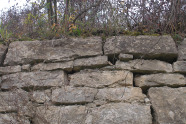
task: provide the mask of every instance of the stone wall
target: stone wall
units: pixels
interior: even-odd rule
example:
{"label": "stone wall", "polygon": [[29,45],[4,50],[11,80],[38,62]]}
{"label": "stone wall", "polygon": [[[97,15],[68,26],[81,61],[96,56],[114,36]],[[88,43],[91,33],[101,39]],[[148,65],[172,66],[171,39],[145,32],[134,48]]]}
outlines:
{"label": "stone wall", "polygon": [[105,43],[98,37],[63,39],[56,40],[12,42],[8,47],[0,46],[0,59],[1,63],[0,72],[0,124],[74,124],[186,124],[186,38],[177,48],[173,40],[170,36],[120,36],[107,38]]}

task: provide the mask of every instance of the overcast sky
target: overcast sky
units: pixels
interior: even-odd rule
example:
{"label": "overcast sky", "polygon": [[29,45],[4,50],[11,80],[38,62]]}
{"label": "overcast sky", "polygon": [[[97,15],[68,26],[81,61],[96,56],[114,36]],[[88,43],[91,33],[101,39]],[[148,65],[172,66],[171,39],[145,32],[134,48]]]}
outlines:
{"label": "overcast sky", "polygon": [[[16,9],[18,7],[23,7],[23,5],[25,5],[27,3],[26,0],[0,0],[0,16],[1,14],[1,10],[5,11],[9,9],[8,8],[12,7],[12,6],[16,5]],[[38,0],[30,0],[30,2],[36,1]]]}
{"label": "overcast sky", "polygon": [[0,10],[5,9],[7,9],[14,5],[18,4],[18,6],[23,6],[26,2],[26,0],[0,0]]}

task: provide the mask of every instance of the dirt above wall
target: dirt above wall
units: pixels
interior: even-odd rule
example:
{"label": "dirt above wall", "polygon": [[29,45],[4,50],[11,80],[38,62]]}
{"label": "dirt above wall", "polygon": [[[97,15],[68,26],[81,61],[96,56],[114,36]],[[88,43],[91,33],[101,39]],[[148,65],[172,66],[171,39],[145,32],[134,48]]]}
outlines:
{"label": "dirt above wall", "polygon": [[169,124],[186,124],[186,59],[186,39],[177,48],[173,40],[170,36],[120,36],[118,37],[111,37],[103,41],[98,37],[64,39],[41,41],[22,41],[12,42],[8,48],[0,47],[0,59],[1,63],[0,72],[0,124],[10,123],[21,124]]}

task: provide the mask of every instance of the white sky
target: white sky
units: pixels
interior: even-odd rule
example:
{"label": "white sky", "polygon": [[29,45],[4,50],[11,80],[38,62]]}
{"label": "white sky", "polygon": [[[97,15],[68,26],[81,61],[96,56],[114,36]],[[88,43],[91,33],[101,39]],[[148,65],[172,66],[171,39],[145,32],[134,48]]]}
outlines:
{"label": "white sky", "polygon": [[14,5],[16,5],[18,2],[18,6],[23,6],[26,2],[26,0],[0,0],[0,10],[5,9],[7,9]]}
{"label": "white sky", "polygon": [[[25,0],[0,0],[0,16],[1,14],[1,10],[6,11],[7,10],[11,7],[15,5],[16,5],[16,8],[20,7],[24,7],[22,6],[24,5],[28,2]],[[30,0],[30,2],[36,1],[38,0]]]}

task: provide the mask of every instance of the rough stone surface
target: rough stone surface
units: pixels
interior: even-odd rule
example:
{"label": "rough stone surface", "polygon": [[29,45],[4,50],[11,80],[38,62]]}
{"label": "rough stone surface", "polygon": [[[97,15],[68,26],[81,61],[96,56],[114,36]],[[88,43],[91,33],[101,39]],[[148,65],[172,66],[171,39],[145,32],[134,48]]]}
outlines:
{"label": "rough stone surface", "polygon": [[4,45],[0,44],[0,66],[2,66],[4,61],[5,56],[8,49],[8,47]]}
{"label": "rough stone surface", "polygon": [[108,38],[104,46],[104,50],[105,54],[112,54],[116,53],[117,54],[121,52],[124,53],[129,53],[134,55],[134,57],[140,57],[140,55],[143,55],[143,58],[156,59],[158,59],[168,61],[172,61],[176,59],[178,55],[178,54],[175,43],[171,37],[171,36],[131,36],[118,36],[116,40],[115,41],[115,37]]}
{"label": "rough stone surface", "polygon": [[37,103],[45,103],[50,101],[51,99],[51,90],[46,90],[42,91],[32,91],[34,92],[30,93],[30,96],[32,100],[33,101]]}
{"label": "rough stone surface", "polygon": [[178,61],[173,64],[173,68],[174,72],[176,72],[186,74],[186,61]]}
{"label": "rough stone surface", "polygon": [[67,62],[53,63],[40,63],[36,65],[34,65],[31,69],[32,71],[37,70],[43,70],[48,71],[55,70],[59,70],[59,69],[67,71],[72,71],[73,67],[73,61],[69,61]]}
{"label": "rough stone surface", "polygon": [[4,112],[19,111],[21,110],[22,111],[21,109],[24,109],[26,105],[27,106],[29,104],[29,100],[28,93],[22,90],[12,90],[14,91],[4,92],[0,92],[0,112]]}
{"label": "rough stone surface", "polygon": [[106,56],[96,56],[98,57],[93,57],[77,59],[73,61],[64,62],[56,63],[40,63],[36,65],[35,64],[32,68],[33,72],[35,70],[45,70],[47,71],[61,69],[69,72],[73,70],[76,71],[78,71],[82,69],[89,68],[99,68],[105,66],[109,64],[108,61],[108,57]]}
{"label": "rough stone surface", "polygon": [[37,114],[36,118],[34,119],[34,123],[39,124],[70,124],[85,124],[85,122],[87,111],[85,107],[86,106],[68,106],[64,107],[56,106],[50,106],[46,107],[42,106],[40,107],[38,107],[36,112]]}
{"label": "rough stone surface", "polygon": [[0,67],[0,75],[9,74],[19,72],[21,72],[21,66],[19,65],[15,66],[12,66]]}
{"label": "rough stone surface", "polygon": [[29,118],[23,117],[18,116],[20,115],[14,114],[0,114],[0,124],[30,124],[30,123],[28,119]]}
{"label": "rough stone surface", "polygon": [[90,56],[102,55],[102,43],[101,38],[97,37],[90,37],[85,39],[81,38],[66,39],[65,37],[64,39],[41,41],[35,41],[29,42],[31,41],[12,42],[9,47],[9,48],[4,64],[7,65],[23,64],[30,63],[40,62],[42,61],[47,62],[62,61],[73,60],[74,58]]}
{"label": "rough stone surface", "polygon": [[31,71],[31,65],[29,64],[25,64],[27,65],[22,65],[22,71],[26,71],[27,72]]}
{"label": "rough stone surface", "polygon": [[108,57],[106,56],[98,56],[96,57],[88,58],[78,59],[74,61],[74,70],[76,71],[86,68],[99,68],[110,64],[108,62]]}
{"label": "rough stone surface", "polygon": [[145,98],[145,95],[143,94],[141,89],[136,87],[122,87],[120,88],[109,88],[99,89],[97,94],[95,98],[95,99],[107,101],[112,102],[122,102],[120,101],[129,102],[144,102]]}
{"label": "rough stone surface", "polygon": [[133,74],[131,72],[127,71],[81,71],[83,72],[76,73],[70,76],[70,85],[78,86],[95,87],[99,87],[97,88],[108,86],[113,87],[119,85],[128,86],[132,86],[133,84]]}
{"label": "rough stone surface", "polygon": [[123,53],[119,54],[119,60],[124,61],[128,61],[133,59],[133,55],[129,54],[121,54]]}
{"label": "rough stone surface", "polygon": [[142,75],[144,76],[135,77],[134,79],[135,81],[135,85],[140,87],[142,88],[146,88],[158,86],[166,86],[177,87],[186,86],[186,79],[183,75],[179,74],[164,74],[160,73],[160,74]]}
{"label": "rough stone surface", "polygon": [[83,104],[86,103],[93,102],[95,96],[97,92],[97,89],[82,87],[84,88],[80,88],[67,86],[68,87],[64,87],[57,89],[53,90],[52,93],[52,101],[53,103],[64,104],[75,104],[79,103]]}
{"label": "rough stone surface", "polygon": [[178,60],[180,61],[184,61],[182,60],[186,61],[186,37],[179,46],[178,44]]}
{"label": "rough stone surface", "polygon": [[185,124],[186,122],[186,87],[178,88],[174,88],[163,87],[159,88],[150,88],[148,94],[150,98],[154,112],[154,118],[155,124]]}
{"label": "rough stone surface", "polygon": [[28,88],[33,87],[31,88],[48,87],[53,87],[65,85],[66,81],[66,74],[62,71],[47,72],[45,71],[38,71],[36,72],[23,72],[7,75],[3,75],[2,77],[1,88],[4,89],[9,89],[15,87],[24,88]]}
{"label": "rough stone surface", "polygon": [[168,63],[162,61],[156,60],[143,60],[138,59],[136,60],[132,60],[128,62],[124,62],[118,61],[116,63],[116,68],[119,69],[129,70],[133,72],[142,73],[155,73],[168,72],[172,72],[172,65]]}
{"label": "rough stone surface", "polygon": [[[9,49],[0,45],[0,124],[53,124],[186,124],[186,68],[185,39],[178,47],[178,52],[174,40],[169,36],[119,36],[115,37],[108,37],[104,43],[101,37],[77,38],[68,38],[38,41],[19,41],[10,43]],[[148,93],[147,97],[144,93]]]}
{"label": "rough stone surface", "polygon": [[110,65],[112,66],[106,66],[102,68],[99,69],[101,70],[108,71],[119,70],[121,69],[117,69],[115,65]]}
{"label": "rough stone surface", "polygon": [[150,111],[150,106],[141,105],[124,103],[115,103],[111,104],[107,104],[97,108],[93,108],[89,115],[88,115],[86,120],[86,124],[152,124],[152,119]]}

